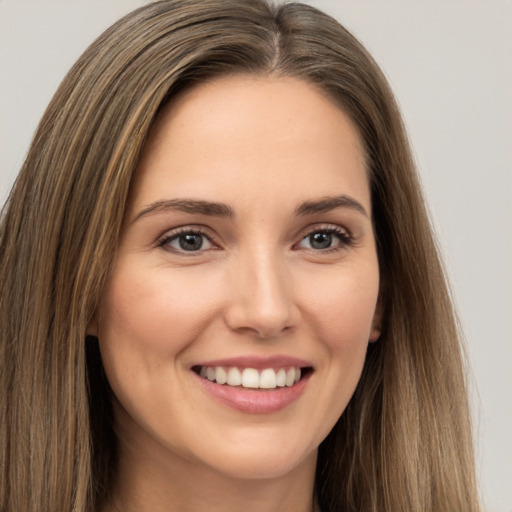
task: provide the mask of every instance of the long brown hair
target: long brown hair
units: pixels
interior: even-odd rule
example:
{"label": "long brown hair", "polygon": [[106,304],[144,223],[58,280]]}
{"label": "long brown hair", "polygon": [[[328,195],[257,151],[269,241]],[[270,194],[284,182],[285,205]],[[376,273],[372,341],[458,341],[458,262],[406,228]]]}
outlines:
{"label": "long brown hair", "polygon": [[332,18],[307,5],[292,3],[274,6],[262,0],[166,0],[140,8],[113,25],[90,46],[66,76],[40,122],[27,157],[4,210],[0,234],[0,422],[0,509],[4,512],[82,512],[98,509],[115,473],[116,455],[108,384],[105,379],[95,339],[86,337],[86,330],[112,266],[130,184],[149,129],[160,107],[181,89],[224,74],[278,74],[308,80],[330,95],[353,120],[364,141],[382,280],[383,331],[380,340],[370,346],[360,383],[346,411],[319,449],[316,491],[321,510],[378,512],[479,511],[462,355],[453,309],[399,111],[384,76],[361,44]]}

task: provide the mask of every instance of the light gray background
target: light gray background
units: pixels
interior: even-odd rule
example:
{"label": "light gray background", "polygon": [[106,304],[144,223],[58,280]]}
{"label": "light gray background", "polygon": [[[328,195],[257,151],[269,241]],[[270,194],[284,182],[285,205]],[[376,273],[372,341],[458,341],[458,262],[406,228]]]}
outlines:
{"label": "light gray background", "polygon": [[[488,512],[512,512],[512,243],[512,209],[510,205],[512,186],[512,3],[508,0],[386,0],[309,0],[315,5],[334,15],[363,41],[385,71],[396,93],[404,115],[446,260],[467,338],[473,380],[472,397],[481,492]],[[0,205],[4,201],[22,162],[37,122],[64,74],[93,38],[124,13],[147,2],[140,0],[0,0]]]}

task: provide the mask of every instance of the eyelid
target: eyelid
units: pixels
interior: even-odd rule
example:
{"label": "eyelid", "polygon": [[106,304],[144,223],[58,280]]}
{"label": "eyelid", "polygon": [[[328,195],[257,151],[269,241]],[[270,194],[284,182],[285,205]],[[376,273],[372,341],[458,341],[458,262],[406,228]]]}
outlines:
{"label": "eyelid", "polygon": [[336,235],[340,239],[340,243],[333,247],[321,250],[317,249],[304,248],[305,250],[309,250],[316,253],[326,253],[326,252],[339,250],[354,245],[355,241],[353,236],[349,229],[336,224],[331,224],[323,223],[321,224],[310,225],[300,231],[298,237],[298,241],[294,244],[294,248],[298,246],[301,242],[311,235],[318,232],[327,232]]}
{"label": "eyelid", "polygon": [[[166,231],[160,236],[158,238],[156,242],[156,246],[174,254],[189,256],[197,256],[208,251],[219,249],[220,245],[215,235],[210,228],[200,225],[182,225],[184,226],[179,226]],[[199,234],[207,239],[211,243],[213,247],[202,249],[195,251],[188,251],[175,249],[165,245],[170,241],[177,238],[181,235],[185,235],[186,234]]]}
{"label": "eyelid", "polygon": [[[190,256],[197,256],[207,251],[220,249],[221,245],[216,234],[207,226],[195,224],[191,224],[176,227],[165,231],[156,241],[156,246],[175,254]],[[307,237],[316,232],[326,232],[331,233],[339,237],[340,243],[334,247],[322,250],[303,248],[316,253],[335,251],[354,245],[355,241],[351,231],[345,227],[337,224],[324,223],[308,225],[300,231],[296,237],[298,239],[293,245],[294,249]],[[170,248],[165,249],[165,244],[181,235],[190,233],[203,235],[214,247],[194,251],[174,250]]]}
{"label": "eyelid", "polygon": [[349,237],[353,236],[350,229],[344,226],[338,224],[325,222],[316,223],[310,224],[299,231],[296,238],[301,239],[314,232],[321,231],[326,231],[337,232],[345,234]]}

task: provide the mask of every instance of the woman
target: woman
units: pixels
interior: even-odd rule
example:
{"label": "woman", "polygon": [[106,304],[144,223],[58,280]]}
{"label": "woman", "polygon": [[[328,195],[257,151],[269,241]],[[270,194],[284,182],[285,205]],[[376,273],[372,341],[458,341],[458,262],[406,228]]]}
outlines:
{"label": "woman", "polygon": [[123,18],[93,43],[67,75],[43,117],[3,217],[0,237],[2,389],[2,465],[1,510],[208,510],[449,511],[478,510],[466,392],[455,319],[399,113],[384,77],[364,48],[335,21],[311,7],[295,4],[272,7],[261,1],[158,1]]}

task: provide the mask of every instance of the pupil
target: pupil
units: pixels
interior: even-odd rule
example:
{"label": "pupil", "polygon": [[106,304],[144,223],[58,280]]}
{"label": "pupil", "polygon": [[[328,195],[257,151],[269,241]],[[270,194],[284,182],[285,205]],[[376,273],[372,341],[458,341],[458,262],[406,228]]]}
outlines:
{"label": "pupil", "polygon": [[182,235],[179,239],[180,248],[184,250],[192,251],[199,250],[203,244],[202,235],[198,234],[185,234],[187,235]]}
{"label": "pupil", "polygon": [[310,236],[310,240],[311,246],[315,249],[325,249],[330,247],[332,243],[332,235],[328,233],[316,233]]}

